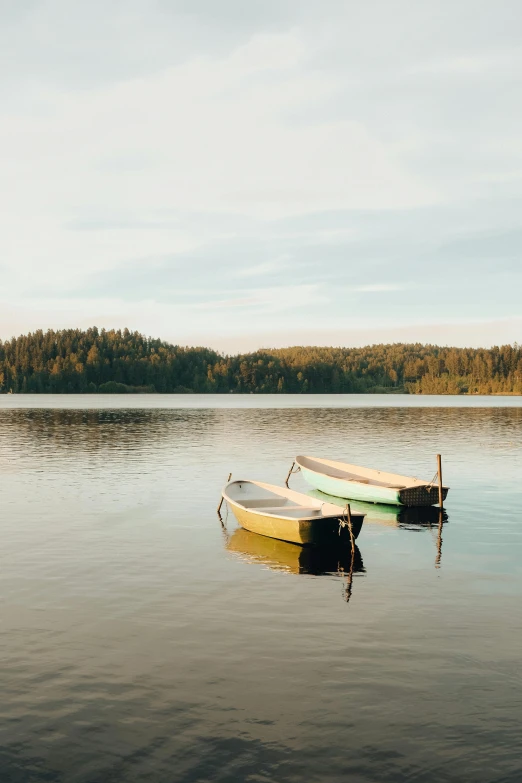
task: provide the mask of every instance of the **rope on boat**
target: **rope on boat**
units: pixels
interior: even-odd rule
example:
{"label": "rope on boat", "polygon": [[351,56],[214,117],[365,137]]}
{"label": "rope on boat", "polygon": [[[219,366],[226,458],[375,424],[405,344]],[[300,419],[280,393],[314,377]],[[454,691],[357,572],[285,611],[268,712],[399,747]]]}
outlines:
{"label": "rope on boat", "polygon": [[437,471],[432,479],[426,486],[426,490],[430,493],[432,489],[435,485],[436,480],[438,485],[438,471]]}
{"label": "rope on boat", "polygon": [[353,527],[352,522],[350,504],[349,506],[348,502],[343,510],[342,514],[339,518],[339,526],[338,535],[340,536],[342,528],[347,527],[349,531],[351,544],[352,560],[354,555],[355,549],[355,541],[353,531]]}
{"label": "rope on boat", "polygon": [[[223,492],[222,491],[221,498],[219,504],[217,508],[217,512],[218,516],[221,516],[220,513],[224,498]],[[230,481],[232,476],[232,473],[230,472],[227,481],[227,485]]]}

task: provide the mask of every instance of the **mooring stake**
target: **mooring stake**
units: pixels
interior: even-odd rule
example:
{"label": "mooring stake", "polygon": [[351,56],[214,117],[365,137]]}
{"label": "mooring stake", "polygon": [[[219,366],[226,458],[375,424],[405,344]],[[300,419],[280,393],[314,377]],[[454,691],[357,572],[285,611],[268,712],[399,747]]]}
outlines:
{"label": "mooring stake", "polygon": [[[220,512],[224,498],[223,496],[223,492],[222,491],[221,497],[217,510],[218,515],[220,515]],[[227,484],[230,482],[232,475],[230,472],[227,480]]]}
{"label": "mooring stake", "polygon": [[292,474],[295,463],[295,460],[292,464],[285,481],[286,487],[289,488],[289,481],[290,477]]}

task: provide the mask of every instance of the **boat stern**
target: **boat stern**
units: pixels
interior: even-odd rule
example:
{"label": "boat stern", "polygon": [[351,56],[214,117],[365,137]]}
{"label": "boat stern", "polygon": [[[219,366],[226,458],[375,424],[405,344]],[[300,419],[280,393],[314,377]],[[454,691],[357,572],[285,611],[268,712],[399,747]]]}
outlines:
{"label": "boat stern", "polygon": [[[400,502],[402,505],[410,507],[432,506],[438,503],[438,487],[434,485],[429,484],[416,486],[407,487],[399,491]],[[442,488],[443,502],[446,498],[449,490],[447,486]]]}

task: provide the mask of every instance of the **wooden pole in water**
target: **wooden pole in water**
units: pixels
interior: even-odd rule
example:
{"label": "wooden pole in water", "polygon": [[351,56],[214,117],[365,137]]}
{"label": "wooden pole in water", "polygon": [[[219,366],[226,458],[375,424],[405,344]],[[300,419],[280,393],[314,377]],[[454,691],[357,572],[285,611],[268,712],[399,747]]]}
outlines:
{"label": "wooden pole in water", "polygon": [[293,470],[295,464],[295,460],[292,464],[285,481],[286,487],[289,488],[289,480]]}
{"label": "wooden pole in water", "polygon": [[443,506],[443,498],[442,475],[442,468],[441,455],[437,453],[437,463],[438,481],[439,503],[440,508],[444,507]]}
{"label": "wooden pole in water", "polygon": [[[218,515],[220,515],[220,512],[223,501],[224,500],[223,493],[222,493],[221,497],[217,510]],[[227,484],[230,482],[232,475],[230,472],[227,480]]]}

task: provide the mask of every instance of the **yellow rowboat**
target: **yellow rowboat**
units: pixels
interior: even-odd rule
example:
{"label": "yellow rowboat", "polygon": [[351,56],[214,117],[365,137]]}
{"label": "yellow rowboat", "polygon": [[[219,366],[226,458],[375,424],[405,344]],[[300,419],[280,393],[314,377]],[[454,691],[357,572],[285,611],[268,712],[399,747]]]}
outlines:
{"label": "yellow rowboat", "polygon": [[303,545],[317,544],[333,539],[351,542],[349,520],[354,540],[358,537],[364,520],[364,514],[356,513],[348,516],[346,509],[308,496],[290,489],[256,481],[231,481],[223,490],[222,497],[228,503],[241,527],[261,535]]}
{"label": "yellow rowboat", "polygon": [[[327,494],[342,498],[368,502],[410,506],[430,506],[438,503],[438,493],[437,486],[430,482],[412,477],[390,473],[337,461],[307,456],[298,456],[294,462],[300,469],[304,480],[315,489]],[[446,485],[442,489],[443,500],[445,500],[449,489]]]}

